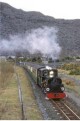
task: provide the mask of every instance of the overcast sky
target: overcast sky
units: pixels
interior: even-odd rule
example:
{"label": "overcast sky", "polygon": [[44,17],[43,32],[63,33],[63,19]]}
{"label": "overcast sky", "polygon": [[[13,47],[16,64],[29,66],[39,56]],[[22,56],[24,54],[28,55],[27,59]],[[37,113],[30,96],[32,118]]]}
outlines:
{"label": "overcast sky", "polygon": [[11,5],[16,8],[25,10],[26,11],[38,11],[46,15],[52,16],[56,18],[72,19],[80,19],[80,0],[0,0],[0,2],[5,2]]}

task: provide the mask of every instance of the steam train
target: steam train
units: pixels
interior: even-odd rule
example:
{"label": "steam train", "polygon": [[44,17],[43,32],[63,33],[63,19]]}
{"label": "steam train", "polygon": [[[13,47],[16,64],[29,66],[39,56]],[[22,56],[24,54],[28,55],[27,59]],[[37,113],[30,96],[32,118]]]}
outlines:
{"label": "steam train", "polygon": [[56,69],[54,69],[50,67],[46,66],[47,67],[36,65],[38,66],[31,65],[27,65],[26,63],[25,67],[27,67],[27,69],[31,72],[29,73],[33,73],[32,74],[35,79],[36,84],[41,87],[41,88],[43,92],[44,93],[45,93],[47,98],[50,99],[62,99],[66,97],[66,94],[64,92],[65,89],[63,83],[62,85],[62,81],[58,76],[58,70]]}

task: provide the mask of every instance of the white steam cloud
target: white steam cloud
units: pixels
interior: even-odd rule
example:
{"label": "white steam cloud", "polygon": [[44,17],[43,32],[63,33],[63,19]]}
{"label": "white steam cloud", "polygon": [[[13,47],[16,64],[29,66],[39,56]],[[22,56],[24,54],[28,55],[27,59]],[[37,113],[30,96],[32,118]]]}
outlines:
{"label": "white steam cloud", "polygon": [[0,40],[0,52],[15,52],[19,51],[21,52],[25,50],[26,51],[30,52],[30,54],[33,54],[39,52],[45,56],[47,55],[48,56],[54,58],[58,58],[61,50],[61,47],[59,45],[57,36],[57,32],[58,32],[56,28],[54,27],[55,28],[51,27],[42,27],[44,28],[40,28],[33,30],[32,30],[29,32],[27,32],[23,35],[18,35],[10,36],[10,40]]}

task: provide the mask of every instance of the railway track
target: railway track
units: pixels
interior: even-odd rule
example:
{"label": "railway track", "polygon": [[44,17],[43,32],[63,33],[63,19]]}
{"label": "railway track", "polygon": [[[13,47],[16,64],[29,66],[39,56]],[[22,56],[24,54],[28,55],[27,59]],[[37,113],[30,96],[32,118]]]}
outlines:
{"label": "railway track", "polygon": [[55,107],[56,108],[58,109],[55,111],[58,111],[63,115],[61,116],[67,120],[80,120],[80,118],[68,105],[64,102],[66,101],[57,101],[51,100],[51,101]]}
{"label": "railway track", "polygon": [[[14,64],[14,70],[16,77],[16,79],[18,87],[18,92],[19,98],[21,109],[21,120],[24,120],[25,119],[25,115],[24,111],[25,113],[24,109],[23,100],[22,92],[21,83],[18,75],[16,71],[16,66]],[[26,119],[27,119],[27,118],[26,117]]]}
{"label": "railway track", "polygon": [[[51,102],[55,105],[53,106],[58,109],[56,111],[60,112],[60,114],[61,114],[63,119],[72,120],[80,120],[80,117],[75,113],[76,112],[72,110],[66,103],[67,102],[61,101],[55,101],[51,100]],[[31,76],[31,75],[30,74],[30,76]]]}
{"label": "railway track", "polygon": [[18,85],[18,89],[19,99],[21,107],[21,116],[22,114],[21,119],[24,120],[25,119],[24,108],[23,101],[22,92],[20,80],[17,73],[16,72],[16,77]]}
{"label": "railway track", "polygon": [[[18,92],[19,98],[21,109],[21,120],[25,120],[25,114],[23,101],[22,90],[21,86],[21,82],[18,75],[16,71],[16,66],[14,64],[14,70],[17,82],[18,88]],[[26,120],[27,120],[27,119],[26,118]]]}

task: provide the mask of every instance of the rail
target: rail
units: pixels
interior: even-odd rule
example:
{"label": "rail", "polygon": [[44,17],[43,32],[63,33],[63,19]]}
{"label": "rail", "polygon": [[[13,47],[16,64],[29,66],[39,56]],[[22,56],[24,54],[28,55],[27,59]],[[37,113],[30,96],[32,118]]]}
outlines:
{"label": "rail", "polygon": [[57,101],[51,100],[54,106],[55,105],[56,106],[59,111],[60,111],[63,116],[64,117],[66,118],[64,119],[71,120],[80,120],[80,118],[68,105],[63,101]]}
{"label": "rail", "polygon": [[21,107],[22,119],[23,121],[25,119],[24,110],[23,102],[22,91],[21,87],[20,80],[17,73],[16,72],[16,77],[18,85],[18,90],[20,103]]}
{"label": "rail", "polygon": [[19,77],[16,71],[16,65],[14,65],[14,71],[15,73],[18,86],[18,90],[19,98],[21,109],[21,113],[22,117],[21,117],[23,121],[25,118],[24,109],[23,100],[22,93],[21,84],[20,80],[21,81],[19,78]]}

